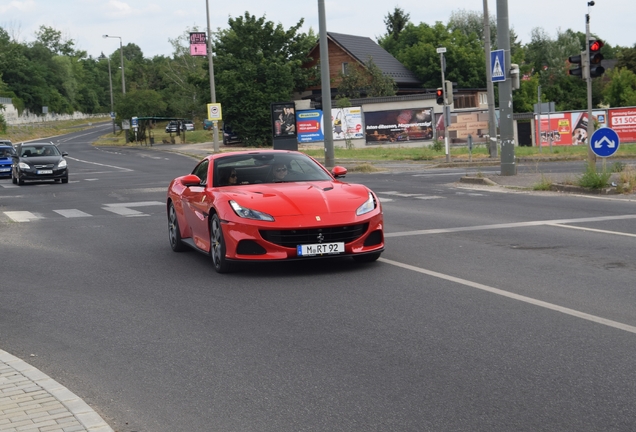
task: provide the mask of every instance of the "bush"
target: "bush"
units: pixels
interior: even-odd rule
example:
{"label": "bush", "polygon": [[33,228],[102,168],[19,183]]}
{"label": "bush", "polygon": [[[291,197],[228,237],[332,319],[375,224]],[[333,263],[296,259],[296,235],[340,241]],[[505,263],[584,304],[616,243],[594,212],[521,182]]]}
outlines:
{"label": "bush", "polygon": [[580,177],[579,182],[579,186],[594,189],[600,189],[608,186],[608,182],[611,176],[611,172],[605,171],[598,173],[594,167],[587,165],[584,174]]}

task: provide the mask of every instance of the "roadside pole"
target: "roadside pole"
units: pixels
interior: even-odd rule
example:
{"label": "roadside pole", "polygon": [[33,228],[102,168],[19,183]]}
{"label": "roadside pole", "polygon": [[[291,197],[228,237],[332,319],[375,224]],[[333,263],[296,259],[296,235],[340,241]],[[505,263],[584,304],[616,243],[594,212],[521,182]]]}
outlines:
{"label": "roadside pole", "polygon": [[541,87],[539,84],[538,89],[538,104],[537,102],[538,110],[538,139],[539,153],[543,152],[542,151],[542,146],[541,148],[542,143],[541,134],[541,115],[542,111],[541,98]]}
{"label": "roadside pole", "polygon": [[[212,50],[210,21],[209,4],[208,0],[206,0],[207,27],[208,49],[209,73],[210,86],[211,98],[211,103],[214,104],[216,103],[215,83],[214,77],[213,56]],[[218,122],[214,121],[213,124],[213,131],[214,153],[218,153],[219,151],[218,126]]]}
{"label": "roadside pole", "polygon": [[448,129],[450,125],[450,115],[448,111],[450,109],[447,105],[447,98],[445,80],[445,63],[444,54],[446,51],[446,47],[439,47],[436,52],[440,54],[441,77],[442,81],[443,101],[444,99],[443,108],[444,130],[445,151],[446,159],[447,163],[451,161],[450,156],[449,142],[448,135]]}
{"label": "roadside pole", "polygon": [[506,76],[505,80],[499,82],[500,135],[501,139],[501,176],[511,176],[517,174],[515,155],[514,125],[512,99],[512,80],[510,76],[511,65],[510,50],[509,18],[508,11],[508,0],[497,0],[497,8],[498,48],[504,51],[504,69]]}
{"label": "roadside pole", "polygon": [[335,165],[335,156],[333,140],[333,130],[331,114],[331,84],[329,68],[328,42],[326,24],[325,7],[324,0],[318,0],[319,16],[319,30],[320,52],[321,76],[321,86],[322,108],[323,113],[325,164],[326,168],[333,168]]}
{"label": "roadside pole", "polygon": [[484,18],[484,44],[487,78],[487,98],[489,118],[489,156],[492,158],[496,158],[498,154],[497,141],[497,128],[495,112],[494,87],[494,83],[492,81],[492,74],[490,66],[490,52],[491,48],[490,43],[490,23],[488,9],[488,0],[483,0]]}

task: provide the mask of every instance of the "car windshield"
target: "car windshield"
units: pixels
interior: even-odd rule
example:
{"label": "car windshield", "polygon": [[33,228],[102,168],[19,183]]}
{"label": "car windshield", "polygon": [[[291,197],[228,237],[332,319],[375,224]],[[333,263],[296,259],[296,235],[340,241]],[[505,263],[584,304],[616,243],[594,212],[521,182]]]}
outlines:
{"label": "car windshield", "polygon": [[10,148],[0,148],[0,158],[6,158],[11,157],[14,153],[12,149]]}
{"label": "car windshield", "polygon": [[21,151],[21,157],[32,157],[55,156],[59,156],[60,152],[55,145],[30,145],[28,146],[22,146]]}
{"label": "car windshield", "polygon": [[331,176],[318,164],[314,160],[303,154],[273,153],[260,152],[256,153],[229,156],[216,159],[214,167],[214,186],[224,186],[267,183],[279,183],[332,180]]}

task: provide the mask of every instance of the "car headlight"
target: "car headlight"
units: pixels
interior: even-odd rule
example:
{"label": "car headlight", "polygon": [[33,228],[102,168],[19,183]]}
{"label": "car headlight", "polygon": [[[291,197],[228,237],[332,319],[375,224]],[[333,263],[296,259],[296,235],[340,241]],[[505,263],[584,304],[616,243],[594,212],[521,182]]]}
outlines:
{"label": "car headlight", "polygon": [[27,163],[23,162],[19,162],[19,165],[18,165],[20,169],[26,170],[30,169],[30,167]]}
{"label": "car headlight", "polygon": [[239,217],[244,218],[265,221],[274,221],[274,219],[271,215],[251,209],[243,207],[236,202],[230,199],[230,204],[235,212]]}
{"label": "car headlight", "polygon": [[59,168],[65,168],[67,167],[67,163],[65,159],[63,159],[59,162],[58,167]]}
{"label": "car headlight", "polygon": [[356,210],[356,215],[359,216],[367,213],[375,209],[376,205],[375,200],[372,194],[369,192],[368,196],[368,200],[363,204]]}

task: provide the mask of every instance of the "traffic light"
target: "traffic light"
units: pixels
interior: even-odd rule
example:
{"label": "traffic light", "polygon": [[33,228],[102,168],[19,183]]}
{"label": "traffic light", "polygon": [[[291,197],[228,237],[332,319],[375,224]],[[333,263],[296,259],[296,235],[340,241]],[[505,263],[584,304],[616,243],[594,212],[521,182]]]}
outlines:
{"label": "traffic light", "polygon": [[440,105],[444,105],[444,92],[443,88],[437,88],[436,92],[436,96],[437,104]]}
{"label": "traffic light", "polygon": [[446,103],[448,105],[452,105],[453,103],[453,82],[449,81],[450,80],[445,80],[444,85],[445,85]]}
{"label": "traffic light", "polygon": [[570,56],[568,59],[569,63],[577,67],[569,70],[568,73],[570,75],[577,76],[585,80],[587,75],[586,72],[586,63],[585,59],[587,55],[587,51],[581,51],[580,55]]}
{"label": "traffic light", "polygon": [[589,40],[589,52],[590,74],[590,78],[599,77],[604,73],[605,69],[601,65],[601,63],[604,58],[604,56],[600,53],[600,49],[605,45],[601,40]]}

